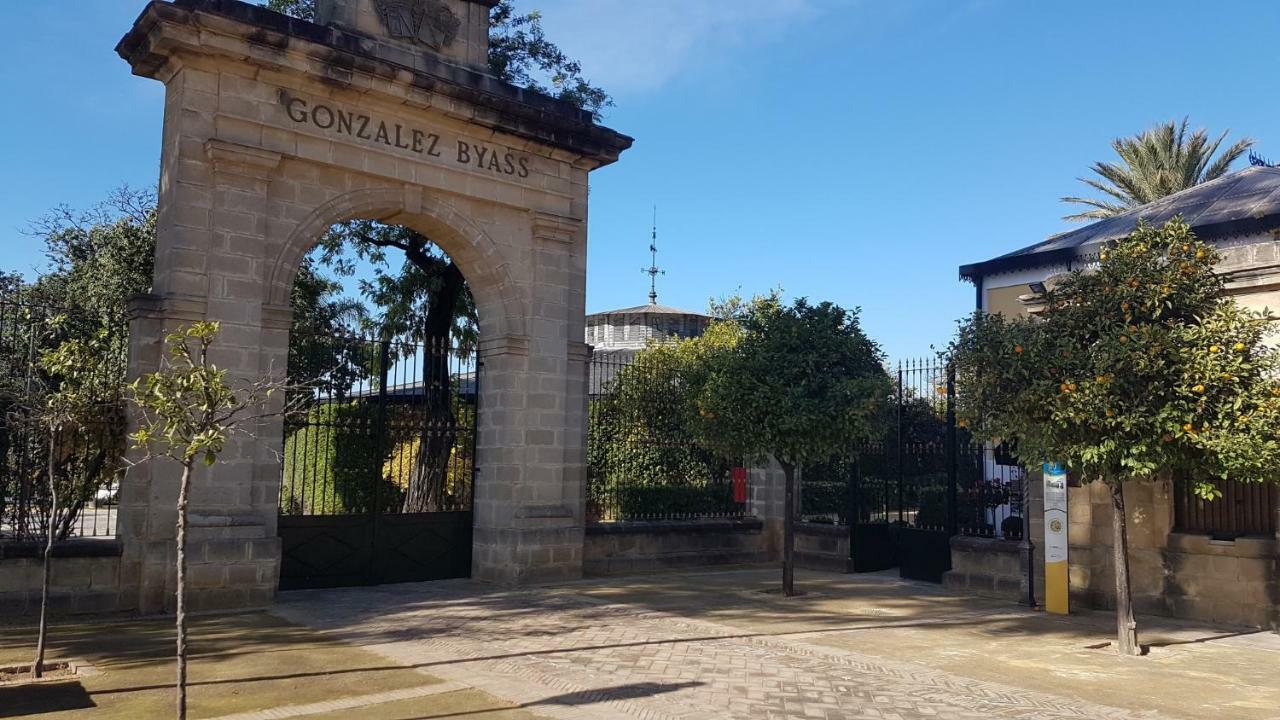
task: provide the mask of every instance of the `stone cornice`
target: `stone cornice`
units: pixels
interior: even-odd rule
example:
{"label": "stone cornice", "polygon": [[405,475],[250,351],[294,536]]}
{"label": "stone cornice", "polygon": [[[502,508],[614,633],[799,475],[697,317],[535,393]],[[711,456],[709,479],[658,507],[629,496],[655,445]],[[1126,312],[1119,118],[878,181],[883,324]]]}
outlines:
{"label": "stone cornice", "polygon": [[127,300],[127,315],[130,320],[146,318],[169,320],[176,320],[180,322],[196,322],[205,320],[207,315],[207,298],[202,297],[174,295],[164,296],[149,293],[133,295]]}
{"label": "stone cornice", "polygon": [[567,359],[571,362],[585,362],[589,360],[593,352],[593,346],[585,342],[573,341],[569,341],[567,345]]}
{"label": "stone cornice", "polygon": [[393,102],[441,110],[463,120],[573,154],[573,163],[593,168],[613,163],[633,142],[631,138],[594,123],[590,113],[567,103],[505,82],[484,73],[449,63],[427,52],[411,58],[381,57],[378,44],[367,37],[295,19],[237,0],[152,0],[115,48],[139,76],[158,77],[172,57],[184,54],[214,56],[288,71],[360,92],[385,94]]}
{"label": "stone cornice", "polygon": [[578,219],[540,211],[530,211],[534,238],[570,244],[575,241],[582,224]]}
{"label": "stone cornice", "polygon": [[205,152],[213,166],[215,172],[236,175],[256,180],[267,180],[280,164],[283,157],[280,153],[242,145],[214,138],[205,142]]}
{"label": "stone cornice", "polygon": [[529,337],[522,335],[507,334],[491,338],[482,338],[479,343],[479,353],[481,360],[490,357],[503,355],[522,356],[529,356]]}
{"label": "stone cornice", "polygon": [[262,319],[261,324],[264,329],[285,330],[289,330],[292,328],[293,308],[287,305],[265,304],[262,307]]}

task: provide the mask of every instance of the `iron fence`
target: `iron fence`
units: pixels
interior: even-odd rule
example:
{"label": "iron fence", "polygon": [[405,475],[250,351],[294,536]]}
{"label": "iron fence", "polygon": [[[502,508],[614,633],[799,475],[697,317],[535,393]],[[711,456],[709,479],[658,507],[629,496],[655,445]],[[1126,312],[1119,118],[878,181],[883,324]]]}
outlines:
{"label": "iron fence", "polygon": [[595,522],[744,517],[749,512],[741,484],[736,494],[732,476],[732,461],[696,444],[684,418],[689,400],[679,381],[679,356],[661,350],[645,352],[624,350],[594,352],[589,367],[588,486],[588,517]]}
{"label": "iron fence", "polygon": [[1271,537],[1275,535],[1280,514],[1280,490],[1266,483],[1247,483],[1227,481],[1218,484],[1223,496],[1215,500],[1203,500],[1195,494],[1193,484],[1180,479],[1174,482],[1174,530],[1178,532],[1209,535],[1216,539],[1230,540],[1243,536],[1258,536]]}
{"label": "iron fence", "polygon": [[990,447],[976,442],[959,443],[953,454],[942,444],[912,444],[899,449],[894,443],[874,443],[857,446],[842,458],[805,467],[801,475],[800,520],[805,522],[846,526],[853,516],[861,523],[882,523],[938,531],[948,530],[949,506],[949,461],[956,467],[955,529],[958,534],[986,537],[1022,538],[1022,490],[1025,475],[1020,467],[994,464]]}
{"label": "iron fence", "polygon": [[286,417],[280,513],[287,516],[322,516],[470,511],[472,505],[479,374],[480,367],[474,349],[453,344],[446,338],[419,341],[336,335],[301,335],[291,339],[290,368],[291,382],[307,389],[289,405],[297,409]]}
{"label": "iron fence", "polygon": [[[121,393],[127,369],[127,326],[122,318],[73,308],[51,307],[18,295],[0,298],[0,542],[42,542],[51,530],[56,540],[78,537],[110,537],[116,534],[116,507],[126,445],[123,399]],[[80,388],[89,411],[51,425],[44,412],[52,395],[62,389],[66,380],[48,368],[46,355],[67,343],[92,338],[99,365],[92,370],[94,380]],[[52,503],[51,483],[57,495],[57,504]]]}
{"label": "iron fence", "polygon": [[801,474],[800,519],[805,522],[847,525],[851,517],[864,524],[884,523],[903,527],[976,536],[1021,539],[1024,473],[1021,467],[988,444],[974,441],[954,417],[955,381],[944,359],[927,359],[899,363],[891,374],[896,380],[888,411],[878,418],[877,440],[855,446],[838,458],[806,467]]}

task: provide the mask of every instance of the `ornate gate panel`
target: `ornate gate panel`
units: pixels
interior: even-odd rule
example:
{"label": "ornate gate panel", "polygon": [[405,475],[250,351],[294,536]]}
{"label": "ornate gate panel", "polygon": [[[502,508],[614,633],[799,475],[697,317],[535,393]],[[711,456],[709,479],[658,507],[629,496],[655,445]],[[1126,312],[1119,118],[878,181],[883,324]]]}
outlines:
{"label": "ornate gate panel", "polygon": [[281,590],[422,581],[470,576],[473,489],[479,367],[473,349],[455,347],[444,341],[381,340],[353,337],[312,336],[294,339],[290,350],[290,375],[305,385],[303,408],[286,418],[279,526],[282,543]]}
{"label": "ornate gate panel", "polygon": [[895,416],[886,422],[886,431],[880,440],[850,449],[843,457],[805,468],[801,481],[801,522],[839,525],[847,530],[849,555],[846,566],[854,572],[877,572],[897,567],[902,578],[939,582],[951,567],[951,538],[957,535],[1001,537],[1014,542],[1023,538],[1023,472],[1002,448],[977,442],[955,421],[955,376],[945,361],[932,359],[898,365]]}

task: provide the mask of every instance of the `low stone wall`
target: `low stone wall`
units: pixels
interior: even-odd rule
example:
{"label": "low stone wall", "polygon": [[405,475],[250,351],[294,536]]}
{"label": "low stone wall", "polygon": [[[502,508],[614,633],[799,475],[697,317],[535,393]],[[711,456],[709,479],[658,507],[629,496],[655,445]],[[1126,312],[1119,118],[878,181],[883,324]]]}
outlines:
{"label": "low stone wall", "polygon": [[1026,597],[1025,576],[1025,554],[1019,550],[1019,542],[1001,539],[957,536],[951,539],[952,569],[943,575],[943,585],[950,590],[976,595],[1020,601]]}
{"label": "low stone wall", "polygon": [[771,551],[770,533],[766,532],[765,522],[754,517],[738,520],[718,520],[627,522],[590,525],[585,529],[584,576],[622,575],[701,566],[758,563],[771,560],[775,554]]}
{"label": "low stone wall", "polygon": [[[50,612],[61,615],[123,612],[135,609],[137,596],[136,583],[125,578],[121,558],[121,545],[116,540],[72,540],[55,545],[51,566]],[[43,548],[31,543],[0,545],[0,616],[36,615],[39,611],[42,591]]]}
{"label": "low stone wall", "polygon": [[[1209,536],[1173,532],[1174,512],[1169,481],[1127,483],[1125,490],[1128,512],[1130,576],[1135,610],[1144,613],[1233,625],[1269,628],[1280,631],[1280,537],[1243,537],[1227,541],[1212,540]],[[1072,607],[1109,610],[1115,606],[1111,530],[1111,502],[1109,490],[1099,483],[1069,488],[1069,580]],[[953,570],[943,579],[947,587],[960,591],[1019,600],[1025,597],[1025,560],[1014,542],[957,538],[952,541]],[[1035,586],[1037,598],[1043,600],[1044,577],[1042,483],[1038,472],[1031,477],[1031,537],[1035,545]]]}
{"label": "low stone wall", "polygon": [[798,567],[821,571],[845,573],[852,572],[852,564],[849,551],[849,527],[815,523],[797,523],[795,535],[795,562]]}
{"label": "low stone wall", "polygon": [[[1127,483],[1125,488],[1130,544],[1130,575],[1135,609],[1139,612],[1236,625],[1276,628],[1280,611],[1280,542],[1274,537],[1243,537],[1227,541],[1212,540],[1209,536],[1175,533],[1172,488],[1168,481]],[[1111,501],[1108,489],[1099,483],[1069,488],[1070,576],[1072,602],[1099,609],[1114,608],[1114,582],[1112,554]],[[1042,528],[1033,521],[1033,537],[1042,537]],[[1038,507],[1039,487],[1032,495]]]}
{"label": "low stone wall", "polygon": [[[1280,544],[1275,539],[1242,537],[1231,541],[1216,541],[1205,535],[1170,533],[1164,548],[1130,547],[1131,588],[1136,612],[1209,621],[1219,623],[1280,629],[1280,575],[1277,571]],[[1069,566],[1072,602],[1103,610],[1114,608],[1114,582],[1111,545],[1080,546],[1071,545]]]}

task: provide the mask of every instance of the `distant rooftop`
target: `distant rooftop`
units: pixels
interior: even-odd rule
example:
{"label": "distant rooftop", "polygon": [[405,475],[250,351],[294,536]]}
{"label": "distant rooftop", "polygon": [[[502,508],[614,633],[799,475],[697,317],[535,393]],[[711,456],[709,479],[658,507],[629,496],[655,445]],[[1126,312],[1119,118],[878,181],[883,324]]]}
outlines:
{"label": "distant rooftop", "polygon": [[655,303],[626,308],[610,310],[595,313],[591,313],[588,317],[593,317],[611,315],[640,314],[653,314],[684,315],[708,317],[705,313],[693,311],[684,310],[660,304]]}
{"label": "distant rooftop", "polygon": [[1106,243],[1128,236],[1142,219],[1157,226],[1180,214],[1200,239],[1211,242],[1238,236],[1256,234],[1280,228],[1280,168],[1253,166],[1080,228],[1052,236],[1038,243],[986,261],[960,266],[960,278],[971,281],[989,275],[1021,269],[1063,264],[1095,256]]}

